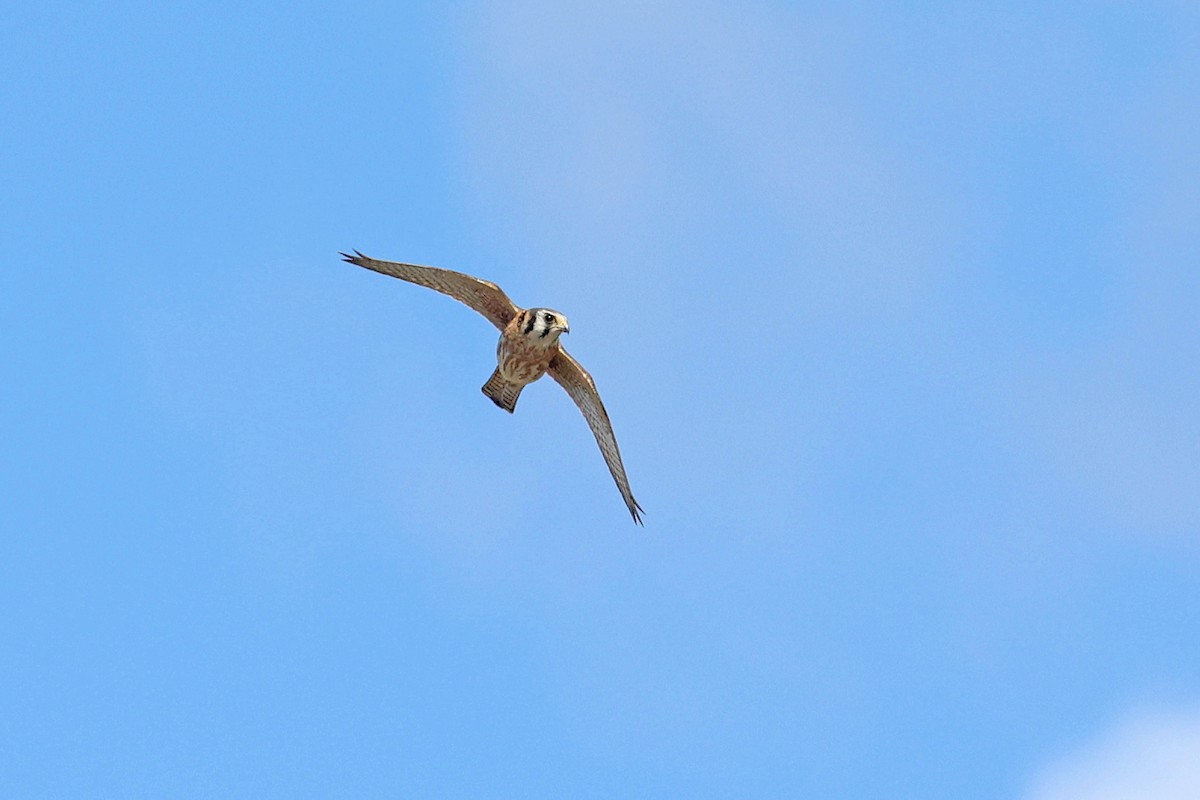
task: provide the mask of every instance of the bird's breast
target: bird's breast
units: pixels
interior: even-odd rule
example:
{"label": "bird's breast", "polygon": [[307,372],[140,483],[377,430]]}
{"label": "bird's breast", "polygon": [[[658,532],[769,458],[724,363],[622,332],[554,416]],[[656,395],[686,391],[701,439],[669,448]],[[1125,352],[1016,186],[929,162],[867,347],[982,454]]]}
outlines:
{"label": "bird's breast", "polygon": [[497,351],[498,367],[503,377],[510,382],[526,384],[539,379],[547,370],[558,350],[557,343],[548,347],[531,342],[521,334],[511,335],[506,330],[499,340]]}

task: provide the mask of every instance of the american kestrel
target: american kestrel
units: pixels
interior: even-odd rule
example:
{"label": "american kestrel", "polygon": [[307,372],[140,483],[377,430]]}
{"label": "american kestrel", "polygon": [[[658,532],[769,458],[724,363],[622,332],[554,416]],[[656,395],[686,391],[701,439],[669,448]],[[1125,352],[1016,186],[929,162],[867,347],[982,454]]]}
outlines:
{"label": "american kestrel", "polygon": [[438,291],[464,303],[491,321],[502,332],[497,347],[497,367],[481,391],[499,407],[513,414],[522,388],[548,373],[563,387],[583,413],[594,435],[610,471],[635,522],[640,525],[642,511],[632,494],[609,418],[591,376],[559,343],[560,334],[570,332],[567,318],[560,312],[545,308],[520,309],[496,284],[447,269],[372,259],[355,250],[354,255],[340,254],[347,262]]}

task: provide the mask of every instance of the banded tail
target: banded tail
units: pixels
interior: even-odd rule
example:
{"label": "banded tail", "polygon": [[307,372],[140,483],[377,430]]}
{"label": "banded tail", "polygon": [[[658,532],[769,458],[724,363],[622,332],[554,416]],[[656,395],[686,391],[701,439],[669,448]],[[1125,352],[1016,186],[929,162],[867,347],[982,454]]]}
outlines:
{"label": "banded tail", "polygon": [[506,381],[501,375],[498,367],[482,387],[482,392],[487,396],[499,407],[510,413],[514,412],[517,401],[524,386]]}

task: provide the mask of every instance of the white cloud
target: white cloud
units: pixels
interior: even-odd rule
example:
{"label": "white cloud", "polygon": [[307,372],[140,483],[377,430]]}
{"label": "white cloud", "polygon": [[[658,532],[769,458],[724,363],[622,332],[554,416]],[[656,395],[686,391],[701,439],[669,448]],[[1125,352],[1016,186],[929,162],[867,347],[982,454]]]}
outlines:
{"label": "white cloud", "polygon": [[1099,740],[1051,765],[1035,781],[1032,788],[1025,796],[1026,800],[1194,800],[1200,797],[1200,713],[1157,713],[1135,716],[1119,724]]}

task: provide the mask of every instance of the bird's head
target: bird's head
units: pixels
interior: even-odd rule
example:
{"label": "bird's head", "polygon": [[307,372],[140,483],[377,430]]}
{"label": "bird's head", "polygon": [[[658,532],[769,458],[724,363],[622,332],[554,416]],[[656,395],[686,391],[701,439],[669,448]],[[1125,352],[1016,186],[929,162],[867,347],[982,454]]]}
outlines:
{"label": "bird's head", "polygon": [[569,332],[569,324],[565,315],[551,309],[537,308],[529,310],[532,317],[531,323],[526,332],[526,336],[535,342],[547,345],[553,344],[561,334]]}

